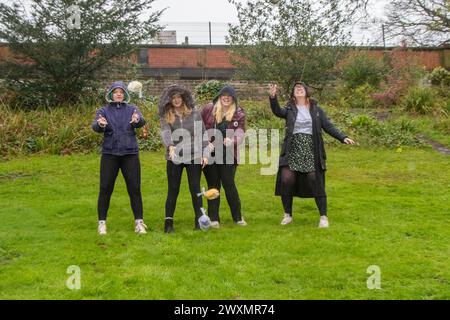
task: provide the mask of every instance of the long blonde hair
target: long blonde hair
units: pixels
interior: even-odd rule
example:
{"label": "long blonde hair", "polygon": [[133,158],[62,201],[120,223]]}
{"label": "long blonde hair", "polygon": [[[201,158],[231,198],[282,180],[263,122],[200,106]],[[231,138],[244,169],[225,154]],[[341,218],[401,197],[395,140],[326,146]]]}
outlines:
{"label": "long blonde hair", "polygon": [[[167,123],[171,124],[172,126],[175,121],[176,117],[174,108],[172,104],[170,103],[169,103],[167,108],[166,109],[165,118]],[[192,109],[187,107],[183,100],[183,103],[181,117],[183,118],[187,117],[192,111]]]}
{"label": "long blonde hair", "polygon": [[224,108],[219,98],[214,106],[213,114],[215,119],[216,124],[217,123],[221,123],[223,118],[225,117],[227,121],[231,121],[232,118],[236,110],[236,104],[233,102],[225,113],[224,112]]}

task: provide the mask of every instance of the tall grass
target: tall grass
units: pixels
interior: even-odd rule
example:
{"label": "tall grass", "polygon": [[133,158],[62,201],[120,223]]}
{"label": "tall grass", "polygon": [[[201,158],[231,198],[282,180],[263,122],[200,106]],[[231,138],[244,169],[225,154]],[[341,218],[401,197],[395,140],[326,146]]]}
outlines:
{"label": "tall grass", "polygon": [[89,124],[95,112],[95,108],[81,107],[70,108],[40,109],[29,111],[15,110],[4,105],[0,105],[0,152],[3,156],[34,153],[39,153],[62,154],[74,152],[84,153],[89,152],[98,145],[98,137],[90,128]]}
{"label": "tall grass", "polygon": [[402,101],[404,106],[408,111],[415,112],[422,114],[432,113],[437,106],[437,98],[434,92],[431,88],[413,87],[408,90]]}
{"label": "tall grass", "polygon": [[[0,154],[3,159],[10,159],[20,155],[41,154],[58,154],[87,153],[99,151],[103,136],[94,132],[91,128],[96,109],[102,105],[87,104],[74,107],[64,107],[49,109],[40,109],[27,111],[14,109],[0,103]],[[322,104],[329,117],[336,126],[354,139],[363,147],[382,146],[395,148],[401,145],[419,147],[423,144],[416,137],[422,127],[414,128],[416,121],[407,125],[392,118],[381,121],[370,117],[371,112],[377,109],[351,109]],[[147,121],[145,128],[137,130],[137,135],[141,150],[156,151],[162,147],[156,98],[150,98],[136,103],[141,110]],[[239,103],[245,110],[247,117],[247,128],[258,129],[279,129],[281,138],[284,134],[285,121],[276,117],[271,112],[268,101],[259,101],[243,100]],[[440,135],[448,135],[448,128],[444,126],[430,126],[430,130]],[[340,143],[325,135],[328,143],[338,144]],[[443,114],[439,117],[444,121],[447,117]]]}
{"label": "tall grass", "polygon": [[[46,109],[42,108],[34,110],[18,110],[0,103],[0,153],[4,159],[20,155],[48,153],[47,154],[89,153],[99,149],[103,135],[94,132],[91,128],[91,124],[94,118],[96,109],[100,106],[92,105]],[[156,113],[149,108],[144,108],[143,113],[148,122],[144,129],[138,130],[138,137],[141,141],[141,147],[145,150],[157,150],[159,146],[159,132]]]}

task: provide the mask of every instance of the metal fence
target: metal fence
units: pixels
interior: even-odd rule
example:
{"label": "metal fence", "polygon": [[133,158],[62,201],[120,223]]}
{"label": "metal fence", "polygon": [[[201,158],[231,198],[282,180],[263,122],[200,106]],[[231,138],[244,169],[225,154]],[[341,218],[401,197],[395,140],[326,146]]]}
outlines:
{"label": "metal fence", "polygon": [[[225,45],[230,23],[224,22],[160,22],[164,27],[164,31],[159,39],[155,39],[152,43],[159,44],[173,44],[212,45]],[[386,34],[384,25],[378,21],[364,21],[356,24],[349,29],[351,33],[351,39],[355,45],[366,46],[374,46],[378,47],[385,46],[397,46],[401,44],[402,39],[396,38],[391,38]]]}

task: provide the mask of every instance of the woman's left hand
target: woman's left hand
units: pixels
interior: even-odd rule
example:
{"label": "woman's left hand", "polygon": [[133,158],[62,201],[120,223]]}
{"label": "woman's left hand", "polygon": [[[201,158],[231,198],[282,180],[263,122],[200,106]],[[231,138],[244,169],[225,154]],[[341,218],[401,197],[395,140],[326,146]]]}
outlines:
{"label": "woman's left hand", "polygon": [[208,166],[208,158],[204,157],[203,159],[202,157],[201,165],[202,163],[202,168],[204,168],[207,164]]}
{"label": "woman's left hand", "polygon": [[130,123],[138,123],[139,121],[139,116],[136,110],[134,110]]}
{"label": "woman's left hand", "polygon": [[349,138],[345,138],[344,141],[345,144],[351,144],[351,145],[355,144],[355,141]]}
{"label": "woman's left hand", "polygon": [[233,140],[229,139],[231,138],[226,137],[225,139],[224,137],[224,145],[227,147],[231,146],[233,144]]}

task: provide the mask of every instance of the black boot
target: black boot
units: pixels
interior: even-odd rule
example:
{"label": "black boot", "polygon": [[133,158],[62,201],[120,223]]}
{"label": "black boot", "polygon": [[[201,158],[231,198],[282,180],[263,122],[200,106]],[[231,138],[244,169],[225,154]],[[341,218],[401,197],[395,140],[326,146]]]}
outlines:
{"label": "black boot", "polygon": [[166,217],[165,221],[164,230],[165,233],[173,233],[174,231],[173,223],[173,219],[167,219]]}
{"label": "black boot", "polygon": [[198,220],[198,218],[201,216],[197,216],[195,217],[194,226],[194,230],[200,230],[200,226]]}

